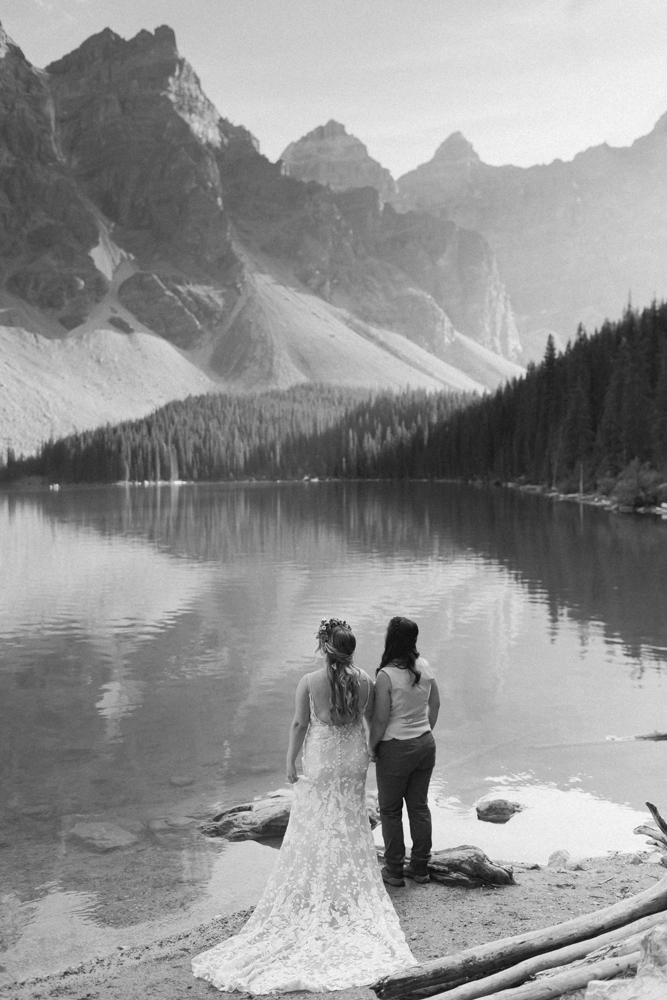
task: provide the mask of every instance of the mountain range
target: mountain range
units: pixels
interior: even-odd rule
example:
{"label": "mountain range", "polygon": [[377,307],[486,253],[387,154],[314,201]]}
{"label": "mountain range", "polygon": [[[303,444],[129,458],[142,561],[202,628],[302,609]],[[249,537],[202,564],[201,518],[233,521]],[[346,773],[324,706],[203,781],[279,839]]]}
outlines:
{"label": "mountain range", "polygon": [[192,67],[179,56],[173,31],[165,26],[126,41],[107,28],[43,70],[33,67],[6,33],[0,37],[0,447],[31,451],[45,438],[96,424],[140,415],[167,399],[204,391],[253,391],[321,381],[353,386],[481,391],[522,372],[510,351],[499,352],[501,340],[512,345],[515,334],[511,306],[485,238],[423,211],[398,212],[371,186],[343,191],[286,176],[281,163],[268,162],[249,131],[224,119],[208,100]]}
{"label": "mountain range", "polygon": [[482,392],[520,374],[528,361],[541,356],[548,332],[563,346],[581,320],[589,326],[621,310],[630,293],[635,303],[663,292],[667,225],[664,169],[664,122],[626,151],[597,146],[568,163],[530,168],[486,166],[458,132],[443,143],[432,160],[396,181],[340,123],[330,121],[288,146],[278,163],[269,162],[248,130],[225,119],[206,97],[194,69],[179,55],[173,31],[166,25],[125,40],[107,28],[43,70],[30,65],[19,47],[0,30],[0,450],[33,451],[45,438],[146,413],[166,400],[209,391],[255,392],[313,381],[355,386]]}
{"label": "mountain range", "polygon": [[458,131],[441,143],[430,161],[394,180],[378,173],[379,164],[362,156],[363,144],[346,135],[343,127],[332,121],[287,147],[283,155],[287,172],[304,180],[319,179],[340,191],[353,181],[375,185],[399,212],[428,212],[486,240],[511,305],[520,352],[511,355],[524,361],[541,358],[549,333],[561,348],[574,337],[580,322],[590,333],[608,318],[618,317],[630,301],[640,308],[667,294],[667,113],[658,121],[651,133],[638,139],[629,147],[594,146],[576,155],[573,160],[529,167],[493,166],[483,163],[469,141]]}

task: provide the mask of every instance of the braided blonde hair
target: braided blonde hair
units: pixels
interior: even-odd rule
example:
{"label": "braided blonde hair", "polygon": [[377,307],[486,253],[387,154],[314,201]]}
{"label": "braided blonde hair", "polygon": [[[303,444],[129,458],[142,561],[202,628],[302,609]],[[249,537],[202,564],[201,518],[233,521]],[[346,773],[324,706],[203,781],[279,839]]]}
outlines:
{"label": "braided blonde hair", "polygon": [[330,712],[333,725],[344,725],[358,721],[360,714],[360,691],[359,674],[354,667],[353,656],[356,645],[356,638],[347,624],[333,626],[325,639],[320,639],[320,646],[326,658],[326,669],[330,687]]}

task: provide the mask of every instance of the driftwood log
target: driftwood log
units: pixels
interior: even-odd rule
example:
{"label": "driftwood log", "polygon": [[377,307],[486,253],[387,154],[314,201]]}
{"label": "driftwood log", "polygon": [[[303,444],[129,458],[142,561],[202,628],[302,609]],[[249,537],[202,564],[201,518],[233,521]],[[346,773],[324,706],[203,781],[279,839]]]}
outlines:
{"label": "driftwood log", "polygon": [[[649,802],[645,802],[652,816],[654,821],[645,824],[641,824],[633,830],[635,834],[648,836],[651,844],[659,848],[663,853],[667,855],[667,824],[660,814],[656,806]],[[663,857],[663,864],[665,860]]]}
{"label": "driftwood log", "polygon": [[[641,950],[626,956],[607,959],[590,965],[578,966],[548,978],[527,983],[515,988],[504,989],[498,992],[487,994],[486,1000],[552,1000],[572,991],[585,988],[590,981],[610,979],[624,973],[636,970],[641,957]],[[448,1000],[450,993],[438,994],[439,1000]]]}
{"label": "driftwood log", "polygon": [[643,892],[597,911],[545,928],[471,948],[454,955],[428,962],[380,980],[371,987],[380,998],[428,997],[502,970],[534,956],[592,938],[641,918],[667,909],[667,877]]}
{"label": "driftwood log", "polygon": [[515,883],[512,869],[493,862],[479,848],[469,845],[460,846],[432,853],[428,869],[432,879],[446,885],[469,887],[479,887],[487,885],[506,885]]}
{"label": "driftwood log", "polygon": [[559,968],[581,960],[601,960],[634,953],[639,950],[642,936],[653,927],[667,921],[667,914],[661,912],[643,918],[601,935],[525,960],[504,970],[459,986],[444,993],[435,994],[432,1000],[436,1000],[440,997],[447,1000],[476,1000],[494,995],[499,991],[518,986],[539,973],[547,970],[568,971]]}

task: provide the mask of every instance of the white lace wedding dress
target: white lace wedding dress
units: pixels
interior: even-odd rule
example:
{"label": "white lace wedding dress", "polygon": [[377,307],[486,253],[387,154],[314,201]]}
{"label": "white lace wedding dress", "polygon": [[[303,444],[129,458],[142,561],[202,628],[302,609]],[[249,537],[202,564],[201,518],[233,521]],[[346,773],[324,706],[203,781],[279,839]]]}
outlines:
{"label": "white lace wedding dress", "polygon": [[398,970],[417,964],[409,949],[395,911],[382,882],[366,808],[365,787],[368,758],[362,722],[341,726],[327,725],[316,716],[311,695],[309,725],[303,749],[303,775],[296,784],[290,820],[277,863],[255,911],[239,933],[193,958],[193,973],[223,991],[238,990],[254,994],[300,990],[320,991],[367,985]]}

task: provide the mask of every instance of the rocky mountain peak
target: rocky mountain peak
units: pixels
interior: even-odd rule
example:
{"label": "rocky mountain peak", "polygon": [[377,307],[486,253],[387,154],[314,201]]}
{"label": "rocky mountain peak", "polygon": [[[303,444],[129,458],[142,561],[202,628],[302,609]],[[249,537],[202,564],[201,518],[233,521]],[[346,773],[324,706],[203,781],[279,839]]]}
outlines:
{"label": "rocky mountain peak", "polygon": [[460,131],[456,131],[449,136],[438,148],[434,156],[434,160],[441,162],[449,162],[453,163],[468,162],[480,162],[480,158],[469,141],[463,135]]}
{"label": "rocky mountain peak", "polygon": [[20,51],[13,41],[4,29],[0,22],[0,59],[3,59],[5,56],[11,49]]}
{"label": "rocky mountain peak", "polygon": [[319,126],[302,138],[305,140],[314,140],[333,139],[341,137],[352,138],[347,133],[344,125],[331,119],[325,125]]}
{"label": "rocky mountain peak", "polygon": [[127,41],[108,27],[85,40],[78,48],[46,67],[46,71],[52,75],[61,75],[66,73],[90,71],[93,65],[119,61],[126,62],[133,59],[142,62],[175,62],[179,58],[174,30],[165,25],[155,29],[154,33],[144,29],[131,39]]}
{"label": "rocky mountain peak", "polygon": [[285,174],[303,181],[315,181],[336,191],[342,191],[364,187],[375,187],[384,201],[396,194],[396,186],[390,172],[368,154],[367,147],[356,137],[347,133],[345,126],[331,119],[324,125],[318,127],[287,147],[281,157]]}

